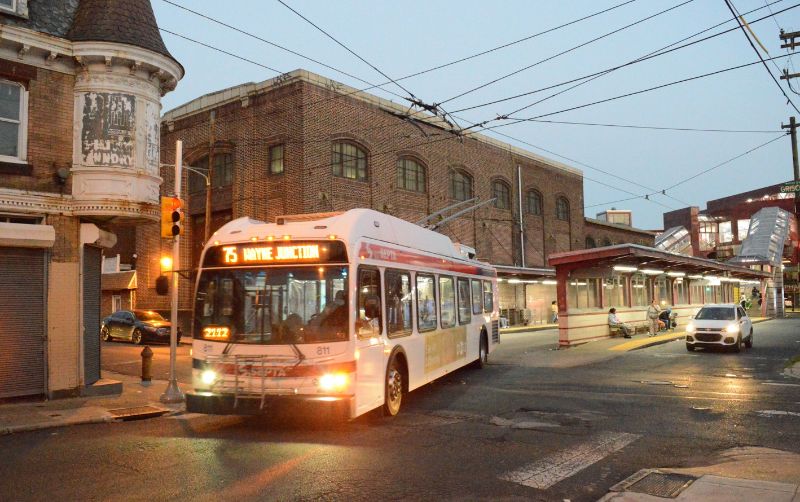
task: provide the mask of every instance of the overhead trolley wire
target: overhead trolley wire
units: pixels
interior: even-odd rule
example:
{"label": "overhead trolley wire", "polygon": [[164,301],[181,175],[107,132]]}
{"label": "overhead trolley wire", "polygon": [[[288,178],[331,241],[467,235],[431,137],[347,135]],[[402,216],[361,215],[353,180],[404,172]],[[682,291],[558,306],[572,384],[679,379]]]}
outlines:
{"label": "overhead trolley wire", "polygon": [[644,125],[624,124],[604,123],[582,122],[547,120],[531,120],[528,122],[570,125],[587,126],[592,126],[616,128],[652,130],[674,131],[683,132],[703,132],[726,133],[763,133],[774,134],[782,131],[777,130],[743,130],[703,128],[671,127]]}
{"label": "overhead trolley wire", "polygon": [[437,104],[444,104],[494,84],[505,79],[518,74],[545,62],[549,61],[566,54],[620,32],[661,15],[693,2],[695,0],[687,0],[674,6],[628,24],[570,48],[538,61],[532,64],[516,70],[499,77],[451,97]]}

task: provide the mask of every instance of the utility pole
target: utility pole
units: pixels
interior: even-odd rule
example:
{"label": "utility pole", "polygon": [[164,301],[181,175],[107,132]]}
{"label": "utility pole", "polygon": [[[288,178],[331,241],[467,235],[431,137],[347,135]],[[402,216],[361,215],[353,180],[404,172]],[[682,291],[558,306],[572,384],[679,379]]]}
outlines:
{"label": "utility pole", "polygon": [[[180,234],[173,236],[172,265],[170,290],[171,300],[171,314],[170,353],[170,367],[169,382],[165,391],[160,397],[161,402],[169,404],[174,404],[183,402],[185,398],[177,383],[176,370],[177,337],[178,315],[178,284],[180,264]],[[182,162],[182,141],[178,140],[176,144],[175,179],[175,196],[180,198],[181,190]]]}
{"label": "utility pole", "polygon": [[209,147],[206,192],[205,222],[204,231],[204,245],[208,243],[211,233],[211,212],[212,190],[212,186],[214,162],[214,153],[216,140],[215,135],[215,110],[210,110],[210,130]]}
{"label": "utility pole", "polygon": [[[789,129],[791,140],[793,163],[793,178],[795,182],[800,181],[800,165],[798,162],[797,127],[796,119],[792,115],[788,125],[781,124],[782,129]],[[793,53],[795,49],[800,43],[797,39],[800,39],[800,31],[786,33],[781,29],[779,37],[782,42],[781,48],[791,49]],[[794,249],[794,259],[798,274],[798,279],[795,284],[792,305],[793,310],[797,309],[798,297],[798,293],[800,289],[800,244]],[[800,225],[800,192],[794,191],[794,213],[797,224]],[[800,77],[800,73],[789,74],[788,70],[784,70],[784,74],[779,78],[788,82],[791,90],[790,80],[794,78]]]}

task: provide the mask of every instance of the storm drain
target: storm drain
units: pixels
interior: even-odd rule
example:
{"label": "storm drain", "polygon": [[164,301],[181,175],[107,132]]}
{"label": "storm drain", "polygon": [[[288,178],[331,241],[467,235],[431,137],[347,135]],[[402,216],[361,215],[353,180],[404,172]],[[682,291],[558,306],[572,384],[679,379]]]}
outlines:
{"label": "storm drain", "polygon": [[171,410],[149,406],[141,406],[139,407],[133,407],[108,410],[108,412],[116,418],[124,421],[146,419],[160,416],[170,411]]}
{"label": "storm drain", "polygon": [[697,478],[695,476],[672,473],[651,472],[631,485],[627,487],[627,491],[640,493],[667,498],[675,498]]}

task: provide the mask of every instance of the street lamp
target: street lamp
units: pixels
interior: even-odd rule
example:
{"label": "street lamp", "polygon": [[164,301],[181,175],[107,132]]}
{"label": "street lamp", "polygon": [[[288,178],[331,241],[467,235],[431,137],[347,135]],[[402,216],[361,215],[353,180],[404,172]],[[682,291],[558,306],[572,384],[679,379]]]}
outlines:
{"label": "street lamp", "polygon": [[172,269],[173,261],[171,257],[169,256],[164,256],[160,259],[160,263],[162,271],[162,272],[167,271],[171,271]]}

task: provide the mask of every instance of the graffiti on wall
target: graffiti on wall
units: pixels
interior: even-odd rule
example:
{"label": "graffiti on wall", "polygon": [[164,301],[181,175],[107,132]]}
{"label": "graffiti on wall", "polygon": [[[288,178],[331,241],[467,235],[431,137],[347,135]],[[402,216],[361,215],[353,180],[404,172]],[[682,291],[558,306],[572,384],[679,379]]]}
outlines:
{"label": "graffiti on wall", "polygon": [[88,92],[83,94],[83,101],[81,143],[82,160],[85,165],[92,165],[126,167],[134,167],[135,133],[135,97],[129,94]]}

